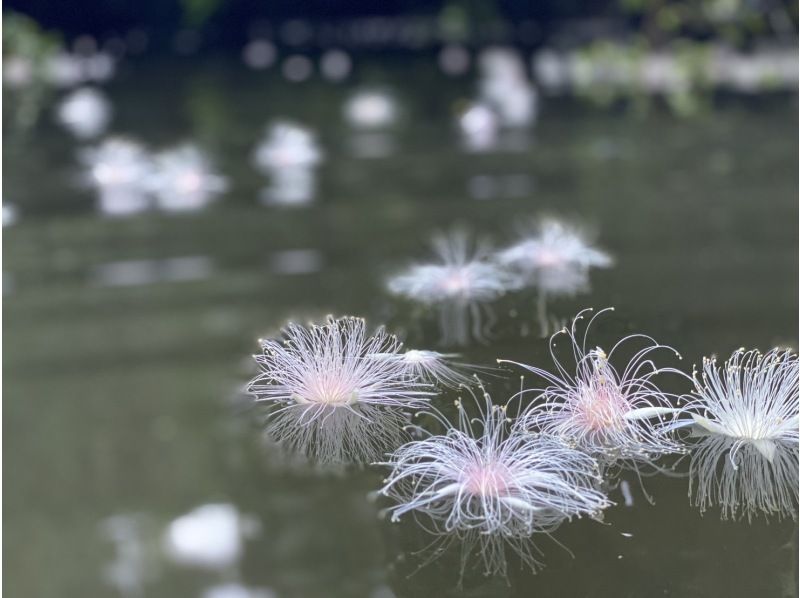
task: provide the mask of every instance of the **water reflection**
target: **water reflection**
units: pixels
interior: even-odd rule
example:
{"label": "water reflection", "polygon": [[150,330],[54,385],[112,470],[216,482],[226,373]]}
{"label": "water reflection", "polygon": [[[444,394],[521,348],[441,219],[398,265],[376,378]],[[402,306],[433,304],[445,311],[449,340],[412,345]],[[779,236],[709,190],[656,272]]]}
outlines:
{"label": "water reflection", "polygon": [[323,266],[323,256],[318,250],[312,249],[294,249],[274,252],[271,255],[269,260],[270,268],[275,274],[288,275],[302,275],[309,274],[320,271]]}
{"label": "water reflection", "polygon": [[125,598],[138,598],[146,595],[145,588],[159,578],[161,565],[153,538],[152,521],[143,514],[118,514],[104,520],[101,525],[101,534],[114,545],[114,556],[112,561],[104,567],[103,578]]}
{"label": "water reflection", "polygon": [[193,281],[206,279],[211,277],[213,272],[213,264],[210,258],[206,256],[187,256],[155,260],[127,260],[97,264],[92,270],[92,279],[96,285],[110,287],[144,286],[157,283]]}
{"label": "water reflection", "polygon": [[346,101],[344,108],[344,115],[345,119],[352,129],[351,135],[349,140],[353,154],[361,158],[380,158],[390,156],[395,150],[395,142],[391,133],[391,129],[396,123],[399,117],[399,107],[396,99],[388,92],[376,89],[358,91]]}
{"label": "water reflection", "polygon": [[301,126],[287,121],[279,121],[268,128],[265,135],[256,148],[254,155],[254,163],[260,171],[270,177],[272,183],[260,192],[261,201],[265,203],[291,206],[304,205],[313,201],[316,190],[316,174],[315,169],[323,159],[323,154],[312,131]]}

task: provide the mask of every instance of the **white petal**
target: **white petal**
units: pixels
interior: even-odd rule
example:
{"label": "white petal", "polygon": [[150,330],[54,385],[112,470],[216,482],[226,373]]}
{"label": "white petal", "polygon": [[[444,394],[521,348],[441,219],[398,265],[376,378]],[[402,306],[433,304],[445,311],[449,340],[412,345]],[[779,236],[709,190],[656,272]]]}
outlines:
{"label": "white petal", "polygon": [[776,446],[774,441],[767,439],[760,439],[752,441],[753,446],[772,464],[776,450]]}
{"label": "white petal", "polygon": [[702,416],[695,414],[691,414],[694,421],[697,425],[703,428],[709,432],[714,434],[725,435],[729,435],[723,427],[716,423]]}

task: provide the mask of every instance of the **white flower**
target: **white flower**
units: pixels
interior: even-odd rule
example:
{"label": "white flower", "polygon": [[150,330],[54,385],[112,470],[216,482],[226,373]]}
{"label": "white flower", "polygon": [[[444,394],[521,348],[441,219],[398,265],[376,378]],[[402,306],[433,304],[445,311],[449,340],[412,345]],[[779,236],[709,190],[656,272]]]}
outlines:
{"label": "white flower", "polygon": [[152,162],[145,151],[138,143],[122,138],[109,138],[99,145],[83,151],[81,158],[86,167],[88,180],[99,191],[101,211],[107,215],[116,216],[128,215],[139,212],[149,207],[150,201],[148,195],[147,182],[152,175]]}
{"label": "white flower", "polygon": [[254,155],[254,162],[259,169],[268,174],[277,169],[294,168],[300,168],[307,169],[315,166],[322,161],[322,153],[312,132],[304,127],[288,122],[277,122],[269,128],[266,134],[256,149]]}
{"label": "white flower", "polygon": [[103,132],[106,128],[110,119],[111,111],[110,103],[102,93],[90,87],[83,87],[72,92],[62,101],[58,108],[58,118],[61,124],[77,137],[83,139],[95,137]]}
{"label": "white flower", "polygon": [[215,172],[207,156],[197,146],[187,144],[158,154],[154,160],[154,173],[150,180],[150,187],[155,195],[158,207],[167,211],[184,211],[202,209],[219,194],[225,192],[228,187],[227,179]]}
{"label": "white flower", "polygon": [[527,283],[550,295],[571,295],[584,290],[588,287],[588,273],[591,267],[607,268],[613,264],[612,258],[606,253],[591,246],[582,231],[558,220],[546,219],[540,223],[536,233],[521,240],[498,254],[497,261],[521,274]]}
{"label": "white flower", "polygon": [[434,249],[438,259],[436,263],[414,265],[389,280],[387,284],[389,292],[421,304],[438,308],[443,341],[446,344],[466,344],[470,336],[470,320],[473,337],[482,338],[481,319],[481,308],[511,290],[519,287],[520,282],[517,276],[487,260],[488,248],[481,246],[473,247],[468,236],[462,231],[456,231],[448,235],[440,235],[434,238]]}
{"label": "white flower", "polygon": [[[681,446],[667,435],[668,428],[675,416],[670,394],[660,391],[652,379],[666,372],[686,376],[677,369],[657,367],[653,360],[655,352],[660,351],[679,356],[675,350],[641,334],[630,335],[617,342],[607,353],[601,348],[587,349],[588,332],[595,318],[614,308],[607,308],[592,316],[583,332],[578,332],[577,325],[591,310],[583,310],[575,318],[570,329],[563,329],[551,337],[551,353],[555,366],[555,373],[530,365],[513,362],[544,380],[547,387],[522,390],[523,397],[532,395],[532,401],[520,417],[520,425],[531,431],[551,435],[598,458],[603,465],[628,464],[637,469],[640,464],[651,464],[661,455],[681,452]],[[555,354],[556,342],[562,333],[569,338],[571,360],[563,364]],[[631,345],[630,356],[620,371],[612,365],[619,351]]]}
{"label": "white flower", "polygon": [[365,129],[377,129],[389,127],[394,123],[397,117],[397,107],[394,98],[387,93],[372,90],[358,92],[348,100],[345,106],[344,113],[347,120],[353,127]]}
{"label": "white flower", "polygon": [[704,512],[709,506],[719,505],[723,519],[752,518],[760,513],[797,519],[799,418],[798,363],[797,355],[789,350],[774,349],[765,354],[739,349],[720,368],[714,359],[704,359],[701,376],[695,376],[695,392],[682,411],[691,418],[691,427],[695,440],[692,450],[690,472],[690,493],[696,505]]}
{"label": "white flower", "polygon": [[244,538],[256,534],[258,530],[258,523],[250,517],[242,515],[232,504],[207,504],[179,517],[171,522],[164,533],[163,546],[167,557],[178,564],[216,570],[227,569],[235,565],[242,555]]}
{"label": "white flower", "polygon": [[534,559],[532,536],[537,533],[551,533],[565,520],[586,515],[596,517],[609,503],[605,495],[596,488],[600,480],[596,461],[589,456],[554,440],[529,434],[521,428],[511,426],[505,408],[493,405],[487,394],[484,403],[474,401],[481,411],[478,417],[468,415],[460,400],[456,401],[459,422],[454,426],[439,412],[431,413],[447,430],[441,435],[427,434],[427,438],[410,442],[397,449],[384,464],[392,469],[380,492],[396,503],[389,509],[394,522],[408,512],[426,529],[446,543],[457,540],[463,543],[462,565],[476,547],[486,574],[506,575],[505,546],[512,548],[532,570],[541,565]]}
{"label": "white flower", "polygon": [[249,393],[273,406],[269,419],[269,431],[274,439],[319,463],[361,463],[371,461],[401,443],[408,412],[424,406],[432,394],[429,386],[410,378],[404,365],[396,359],[375,359],[373,355],[398,353],[401,343],[381,328],[371,335],[367,334],[364,319],[346,317],[338,319],[330,318],[326,324],[304,327],[290,323],[284,331],[284,340],[262,340],[263,354],[255,357],[263,373],[249,384]]}

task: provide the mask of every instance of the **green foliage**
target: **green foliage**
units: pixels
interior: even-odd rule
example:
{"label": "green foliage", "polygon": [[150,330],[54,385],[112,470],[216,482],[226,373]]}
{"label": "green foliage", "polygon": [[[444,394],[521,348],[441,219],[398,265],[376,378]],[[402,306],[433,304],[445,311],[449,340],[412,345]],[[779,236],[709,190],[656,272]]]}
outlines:
{"label": "green foliage", "polygon": [[184,17],[187,25],[193,27],[200,27],[204,25],[215,12],[219,9],[224,0],[180,0],[184,13]]}

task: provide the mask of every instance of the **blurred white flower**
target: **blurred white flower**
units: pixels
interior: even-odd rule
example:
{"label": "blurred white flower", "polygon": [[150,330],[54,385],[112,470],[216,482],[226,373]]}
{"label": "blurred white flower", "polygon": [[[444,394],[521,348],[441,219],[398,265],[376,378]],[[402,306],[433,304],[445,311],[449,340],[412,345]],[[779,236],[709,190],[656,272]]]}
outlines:
{"label": "blurred white flower", "polygon": [[225,192],[228,187],[227,179],[214,171],[209,159],[200,148],[190,144],[186,144],[160,153],[154,158],[154,172],[149,184],[155,196],[158,208],[167,211],[188,211],[200,209],[206,206],[218,195]]}
{"label": "blurred white flower", "polygon": [[85,139],[94,138],[105,131],[111,116],[111,105],[103,93],[91,87],[82,87],[69,94],[59,105],[57,114],[59,122],[78,138]]}
{"label": "blurred white flower", "polygon": [[236,564],[242,555],[244,539],[257,534],[259,530],[258,522],[250,517],[244,516],[231,504],[222,503],[203,505],[172,521],[164,532],[163,545],[166,556],[177,564],[215,570],[229,569]]}

